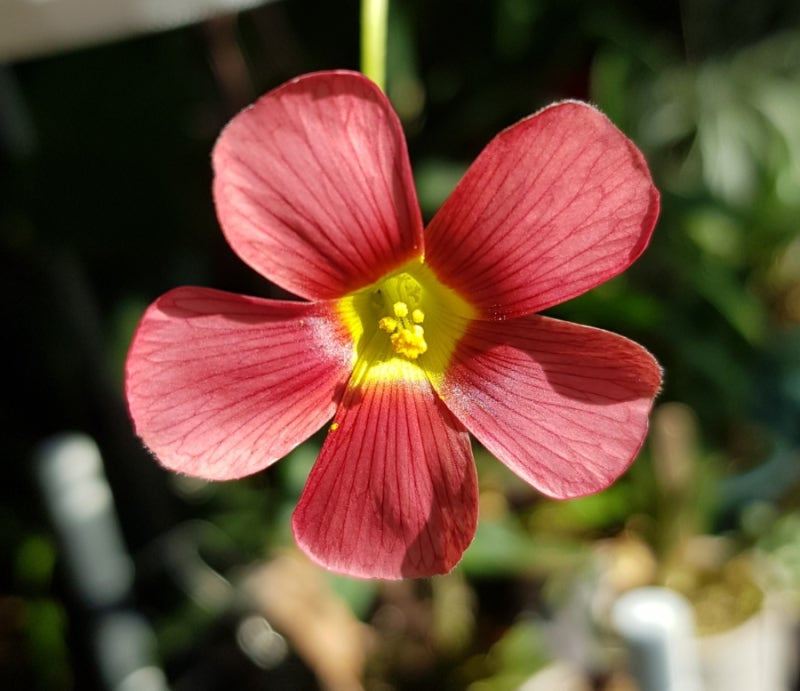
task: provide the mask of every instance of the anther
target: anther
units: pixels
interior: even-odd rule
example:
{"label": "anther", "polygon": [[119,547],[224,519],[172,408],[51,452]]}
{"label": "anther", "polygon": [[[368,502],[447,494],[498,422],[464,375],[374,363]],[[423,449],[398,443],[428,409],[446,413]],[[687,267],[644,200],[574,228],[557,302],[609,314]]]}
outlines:
{"label": "anther", "polygon": [[389,316],[387,316],[380,319],[378,323],[380,329],[390,334],[394,332],[398,327],[398,323],[396,319]]}
{"label": "anther", "polygon": [[394,315],[398,318],[404,318],[408,316],[408,308],[407,303],[400,301],[394,303],[393,308]]}

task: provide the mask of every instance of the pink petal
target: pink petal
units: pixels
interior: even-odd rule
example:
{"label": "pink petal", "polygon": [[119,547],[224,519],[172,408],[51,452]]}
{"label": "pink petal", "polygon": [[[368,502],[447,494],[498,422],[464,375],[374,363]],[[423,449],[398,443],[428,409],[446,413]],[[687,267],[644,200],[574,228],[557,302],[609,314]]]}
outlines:
{"label": "pink petal", "polygon": [[479,156],[426,230],[426,260],[444,282],[462,295],[490,319],[510,318],[538,311],[578,295],[626,269],[646,248],[659,211],[659,198],[641,153],[604,115],[585,103],[566,102],[548,107],[500,133]]}
{"label": "pink petal", "polygon": [[239,256],[258,272],[296,294],[311,299],[335,298],[375,281],[391,269],[422,253],[422,224],[401,124],[386,97],[371,81],[353,72],[321,72],[297,78],[269,93],[234,118],[223,131],[214,150],[214,195],[218,216],[227,239]]}
{"label": "pink petal", "polygon": [[421,577],[451,571],[473,538],[477,520],[477,480],[468,434],[436,397],[427,381],[409,382],[395,380],[373,382],[349,388],[336,415],[336,421],[313,468],[292,521],[297,542],[312,559],[331,570],[355,576],[388,578]]}
{"label": "pink petal", "polygon": [[605,488],[627,469],[642,445],[648,426],[648,415],[661,381],[660,367],[644,348],[616,334],[534,315],[506,322],[473,322],[457,348],[439,390],[443,402],[492,454],[544,494],[557,498],[579,497]]}
{"label": "pink petal", "polygon": [[137,330],[127,359],[126,394],[137,432],[163,465],[173,470],[208,479],[231,479],[254,473],[277,460],[318,429],[331,417],[352,368],[353,345],[330,304],[270,301],[200,288],[186,288],[171,290],[148,308]]}

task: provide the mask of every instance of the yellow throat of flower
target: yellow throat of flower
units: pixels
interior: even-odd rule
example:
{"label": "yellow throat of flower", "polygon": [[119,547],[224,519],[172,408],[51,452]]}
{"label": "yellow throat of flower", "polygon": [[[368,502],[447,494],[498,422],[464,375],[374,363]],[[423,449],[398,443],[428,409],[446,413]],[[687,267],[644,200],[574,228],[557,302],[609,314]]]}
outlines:
{"label": "yellow throat of flower", "polygon": [[338,310],[354,339],[354,375],[351,384],[356,386],[363,381],[400,379],[414,381],[426,379],[437,384],[470,320],[476,316],[475,309],[453,291],[442,284],[431,270],[420,260],[415,260],[375,283],[340,300]]}

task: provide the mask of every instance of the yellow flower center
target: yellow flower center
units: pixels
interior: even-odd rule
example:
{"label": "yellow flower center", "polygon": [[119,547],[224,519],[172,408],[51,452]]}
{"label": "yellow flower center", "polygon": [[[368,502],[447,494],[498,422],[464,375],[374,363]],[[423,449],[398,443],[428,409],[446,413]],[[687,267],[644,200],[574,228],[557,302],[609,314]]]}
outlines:
{"label": "yellow flower center", "polygon": [[465,300],[441,283],[432,271],[419,258],[369,286],[338,301],[338,311],[351,333],[355,344],[353,386],[362,381],[400,379],[415,381],[427,379],[436,384],[447,365],[458,341],[477,312]]}
{"label": "yellow flower center", "polygon": [[423,323],[425,316],[424,311],[418,306],[423,291],[417,280],[406,272],[386,279],[374,293],[383,300],[386,311],[391,311],[391,315],[378,319],[378,327],[389,335],[390,342],[394,352],[411,360],[415,360],[429,349],[425,340]]}

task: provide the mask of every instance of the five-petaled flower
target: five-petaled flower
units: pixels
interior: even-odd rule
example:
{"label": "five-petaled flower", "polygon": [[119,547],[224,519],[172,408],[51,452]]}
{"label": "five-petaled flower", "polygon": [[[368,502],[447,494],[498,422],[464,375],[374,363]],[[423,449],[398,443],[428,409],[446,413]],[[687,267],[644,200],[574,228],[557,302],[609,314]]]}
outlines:
{"label": "five-petaled flower", "polygon": [[305,301],[274,301],[194,287],[172,289],[147,309],[135,335],[127,361],[127,400],[137,432],[165,467],[207,479],[237,479],[269,466],[334,418],[291,521],[297,542],[313,560],[333,570],[361,577],[425,576],[450,571],[475,535],[478,509],[477,481],[468,431],[521,478],[552,498],[576,497],[606,488],[629,466],[644,440],[649,412],[661,380],[658,364],[644,348],[618,335],[541,316],[535,313],[589,290],[627,268],[645,250],[658,214],[659,198],[641,153],[605,116],[587,104],[569,101],[552,105],[504,130],[488,144],[428,226],[423,229],[402,128],[386,97],[374,84],[355,72],[325,72],[298,77],[264,96],[225,127],[213,151],[215,204],[223,232],[236,253],[255,270]]}

